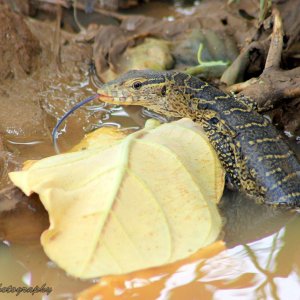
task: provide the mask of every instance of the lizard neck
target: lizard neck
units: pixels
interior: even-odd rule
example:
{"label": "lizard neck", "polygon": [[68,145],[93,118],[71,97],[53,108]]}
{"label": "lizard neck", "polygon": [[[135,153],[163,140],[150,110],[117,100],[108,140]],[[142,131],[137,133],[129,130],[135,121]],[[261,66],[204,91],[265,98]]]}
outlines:
{"label": "lizard neck", "polygon": [[218,115],[218,103],[226,98],[230,98],[231,96],[201,80],[195,77],[186,74],[185,80],[181,80],[180,84],[177,83],[183,94],[185,102],[185,104],[189,111],[189,115],[194,121],[202,123]]}

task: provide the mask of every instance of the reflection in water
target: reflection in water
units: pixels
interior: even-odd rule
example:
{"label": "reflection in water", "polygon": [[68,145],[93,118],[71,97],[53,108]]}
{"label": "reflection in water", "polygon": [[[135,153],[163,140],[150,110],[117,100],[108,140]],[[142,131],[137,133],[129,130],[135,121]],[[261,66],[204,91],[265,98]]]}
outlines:
{"label": "reflection in water", "polygon": [[122,276],[108,276],[103,278],[100,284],[81,294],[80,300],[93,299],[95,295],[108,299],[158,299],[163,300],[168,299],[172,300],[193,299],[269,299],[300,299],[299,286],[299,270],[300,246],[298,233],[300,221],[299,216],[295,216],[286,226],[271,235],[256,241],[243,245],[238,245],[230,249],[225,250],[219,245],[211,246],[207,252],[203,251],[180,263],[172,264],[166,267],[154,268],[149,270],[135,272],[131,274]]}
{"label": "reflection in water", "polygon": [[[300,218],[297,216],[287,224],[284,228],[270,236],[249,244],[236,247],[227,251],[234,257],[244,264],[244,270],[254,272],[256,281],[251,290],[247,295],[247,299],[289,299],[300,299],[299,286],[299,257],[300,253],[299,234],[296,234],[295,229],[299,231]],[[217,297],[214,299],[225,299],[226,295],[218,292],[219,298]],[[231,291],[230,296],[237,292]],[[287,237],[294,237],[288,241]]]}
{"label": "reflection in water", "polygon": [[43,141],[10,141],[9,139],[5,140],[8,141],[6,142],[14,145],[26,145],[30,146],[31,145],[35,145],[43,143]]}
{"label": "reflection in water", "polygon": [[256,294],[261,298],[267,298],[267,290],[269,290],[273,299],[279,299],[278,295],[277,288],[274,282],[274,277],[277,277],[274,271],[274,263],[275,263],[274,259],[279,250],[282,246],[281,240],[278,238],[282,236],[282,231],[277,233],[273,236],[271,246],[264,260],[260,259],[262,261],[260,265],[259,260],[259,256],[255,254],[257,252],[248,245],[244,245],[244,248],[249,258],[255,267],[265,278],[256,289]]}
{"label": "reflection in water", "polygon": [[219,206],[221,213],[225,220],[224,229],[224,239],[226,242],[228,247],[233,247],[237,245],[250,243],[277,232],[288,223],[295,214],[295,212],[283,210],[270,206],[258,204],[252,199],[240,193],[225,191]]}

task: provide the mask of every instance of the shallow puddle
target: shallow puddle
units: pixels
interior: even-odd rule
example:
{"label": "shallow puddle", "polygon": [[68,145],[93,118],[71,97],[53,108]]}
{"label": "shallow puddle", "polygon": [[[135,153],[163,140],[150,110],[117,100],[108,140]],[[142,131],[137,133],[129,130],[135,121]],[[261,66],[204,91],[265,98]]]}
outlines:
{"label": "shallow puddle", "polygon": [[[96,299],[141,299],[200,300],[213,299],[217,300],[232,299],[300,299],[300,216],[290,212],[282,212],[252,203],[238,194],[228,193],[224,196],[226,204],[221,206],[221,211],[224,218],[224,231],[221,238],[225,240],[227,249],[221,248],[215,256],[200,259],[192,263],[181,266],[169,273],[160,273],[148,271],[147,276],[128,277],[123,286],[112,286]],[[15,295],[8,293],[1,293],[1,288],[8,286],[21,287],[38,286],[52,292],[48,295],[21,293],[17,299],[76,299],[76,295],[99,280],[89,281],[76,280],[68,276],[46,257],[38,241],[25,243],[2,241],[0,245],[0,300],[16,299]],[[101,126],[118,126],[135,130],[143,126],[146,119],[139,108],[133,107],[127,110],[101,105],[97,107],[95,102],[85,106],[68,118],[67,122],[62,125],[58,141],[61,150],[66,151],[79,142],[85,133]],[[67,78],[53,78],[48,81],[45,88],[39,96],[48,100],[42,105],[50,116],[46,123],[50,131],[55,124],[55,120],[77,102],[94,93],[97,89],[88,82],[86,73],[82,78],[76,78],[72,81]],[[7,149],[16,154],[23,160],[36,159],[55,154],[50,138],[42,135],[32,139],[16,135],[7,138]],[[131,13],[144,13],[147,9],[147,15],[153,15],[157,17],[165,17],[177,14],[189,14],[191,7],[184,8],[180,5],[172,7],[167,3],[162,4],[161,15],[157,15],[157,4],[154,0],[145,8],[141,7],[131,11]],[[300,154],[300,144],[293,146]]]}
{"label": "shallow puddle", "polygon": [[[220,249],[220,253],[208,258],[203,258],[189,264],[183,265],[171,272],[160,273],[148,271],[146,279],[138,275],[125,278],[123,286],[113,285],[106,287],[100,295],[105,299],[204,299],[299,299],[300,243],[299,235],[300,221],[299,216],[292,216],[282,215],[271,217],[267,215],[266,219],[261,219],[261,227],[257,228],[257,223],[261,217],[253,215],[253,222],[245,226],[242,218],[233,225],[238,228],[245,229],[245,233],[241,232],[237,235],[237,240],[227,231],[231,229],[225,226],[225,241],[227,233],[229,235],[228,250]],[[19,299],[76,299],[76,294],[98,281],[86,281],[76,280],[69,277],[46,257],[39,243],[20,245],[3,242],[0,247],[0,263],[1,267],[0,280],[2,287],[11,285],[16,287],[31,286],[37,286],[51,289],[49,296],[41,298],[41,294],[37,292],[34,296],[22,293]],[[0,299],[16,299],[11,294],[0,294]],[[244,244],[238,244],[241,239],[255,240]],[[246,231],[252,225],[254,230]]]}
{"label": "shallow puddle", "polygon": [[[222,237],[227,243],[228,250],[222,250],[214,256],[206,259],[201,259],[191,264],[184,265],[168,274],[148,274],[147,280],[138,277],[133,279],[129,277],[123,288],[109,289],[110,294],[102,299],[245,299],[299,299],[300,277],[300,241],[299,236],[300,218],[289,212],[285,213],[251,203],[240,195],[228,192],[225,196],[226,204],[221,207],[225,225]],[[75,280],[68,276],[47,258],[38,242],[26,244],[10,243],[6,241],[0,245],[0,262],[1,266],[0,279],[2,286],[35,286],[52,288],[52,292],[42,299],[75,299],[79,292],[92,285],[95,281],[87,281]],[[88,111],[81,119],[75,114],[70,117],[60,130],[59,143],[61,149],[66,150],[75,144],[84,135],[84,129],[88,131],[99,126],[118,125],[124,128],[138,129],[142,125],[146,118],[141,116],[141,111],[137,108],[132,108],[129,113],[120,108],[103,107],[86,105],[81,111]],[[38,158],[46,155],[53,154],[53,146],[50,141],[40,140],[15,140],[10,141],[10,146],[13,151],[17,151],[24,157]],[[61,111],[66,111],[65,102],[61,101],[62,106],[52,104],[56,101],[60,101],[55,95],[55,91],[59,90],[58,86],[50,88],[45,92],[49,109],[54,115],[61,115]],[[93,93],[87,82],[64,85],[64,89],[72,90],[77,100],[85,95]],[[37,293],[33,296],[22,292],[20,299],[41,299],[41,293]],[[0,299],[14,299],[13,295],[0,293]]]}

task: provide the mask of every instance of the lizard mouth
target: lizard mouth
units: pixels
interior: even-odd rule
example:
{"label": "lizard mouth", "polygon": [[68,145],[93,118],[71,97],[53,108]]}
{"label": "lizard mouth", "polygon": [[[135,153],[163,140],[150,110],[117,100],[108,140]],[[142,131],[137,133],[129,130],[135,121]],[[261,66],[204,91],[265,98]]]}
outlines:
{"label": "lizard mouth", "polygon": [[115,102],[115,98],[111,96],[103,94],[98,93],[98,99],[103,102],[108,103],[113,103]]}
{"label": "lizard mouth", "polygon": [[131,104],[130,97],[122,96],[112,96],[106,95],[102,93],[98,93],[99,100],[104,102],[106,103],[118,105],[129,105]]}
{"label": "lizard mouth", "polygon": [[98,89],[97,93],[100,101],[102,101],[106,103],[118,105],[132,105],[133,101],[133,95],[127,91],[121,90],[123,89],[113,88],[106,88],[105,86],[102,88]]}

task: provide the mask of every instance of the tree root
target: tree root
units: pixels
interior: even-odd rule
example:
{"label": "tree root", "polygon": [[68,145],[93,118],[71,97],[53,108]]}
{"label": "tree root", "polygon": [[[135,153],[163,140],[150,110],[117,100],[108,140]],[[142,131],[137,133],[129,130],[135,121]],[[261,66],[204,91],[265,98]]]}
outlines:
{"label": "tree root", "polygon": [[280,14],[277,8],[274,8],[272,12],[274,19],[274,23],[272,36],[269,50],[265,66],[265,70],[271,68],[279,68],[281,60],[281,57],[283,45],[283,33],[282,22]]}
{"label": "tree root", "polygon": [[266,39],[262,41],[255,41],[249,44],[240,54],[231,65],[223,74],[220,80],[228,86],[232,85],[236,82],[243,80],[244,74],[249,66],[253,61],[258,54],[261,57],[265,57],[269,47],[269,39]]}
{"label": "tree root", "polygon": [[57,12],[56,17],[55,32],[53,40],[53,51],[52,51],[54,58],[54,60],[56,64],[59,71],[61,72],[61,61],[60,52],[61,48],[60,44],[61,32],[61,27],[62,13],[62,9],[60,5],[56,5]]}
{"label": "tree root", "polygon": [[[269,109],[287,99],[295,98],[300,96],[300,67],[290,70],[282,70],[280,67],[283,44],[283,33],[282,22],[278,8],[273,8],[272,13],[274,20],[273,32],[264,70],[262,74],[257,78],[253,78],[245,82],[235,84],[228,87],[226,91],[235,92],[242,92],[243,95],[253,98],[258,103],[258,107],[263,110]],[[233,65],[241,61],[241,57],[239,56]]]}

